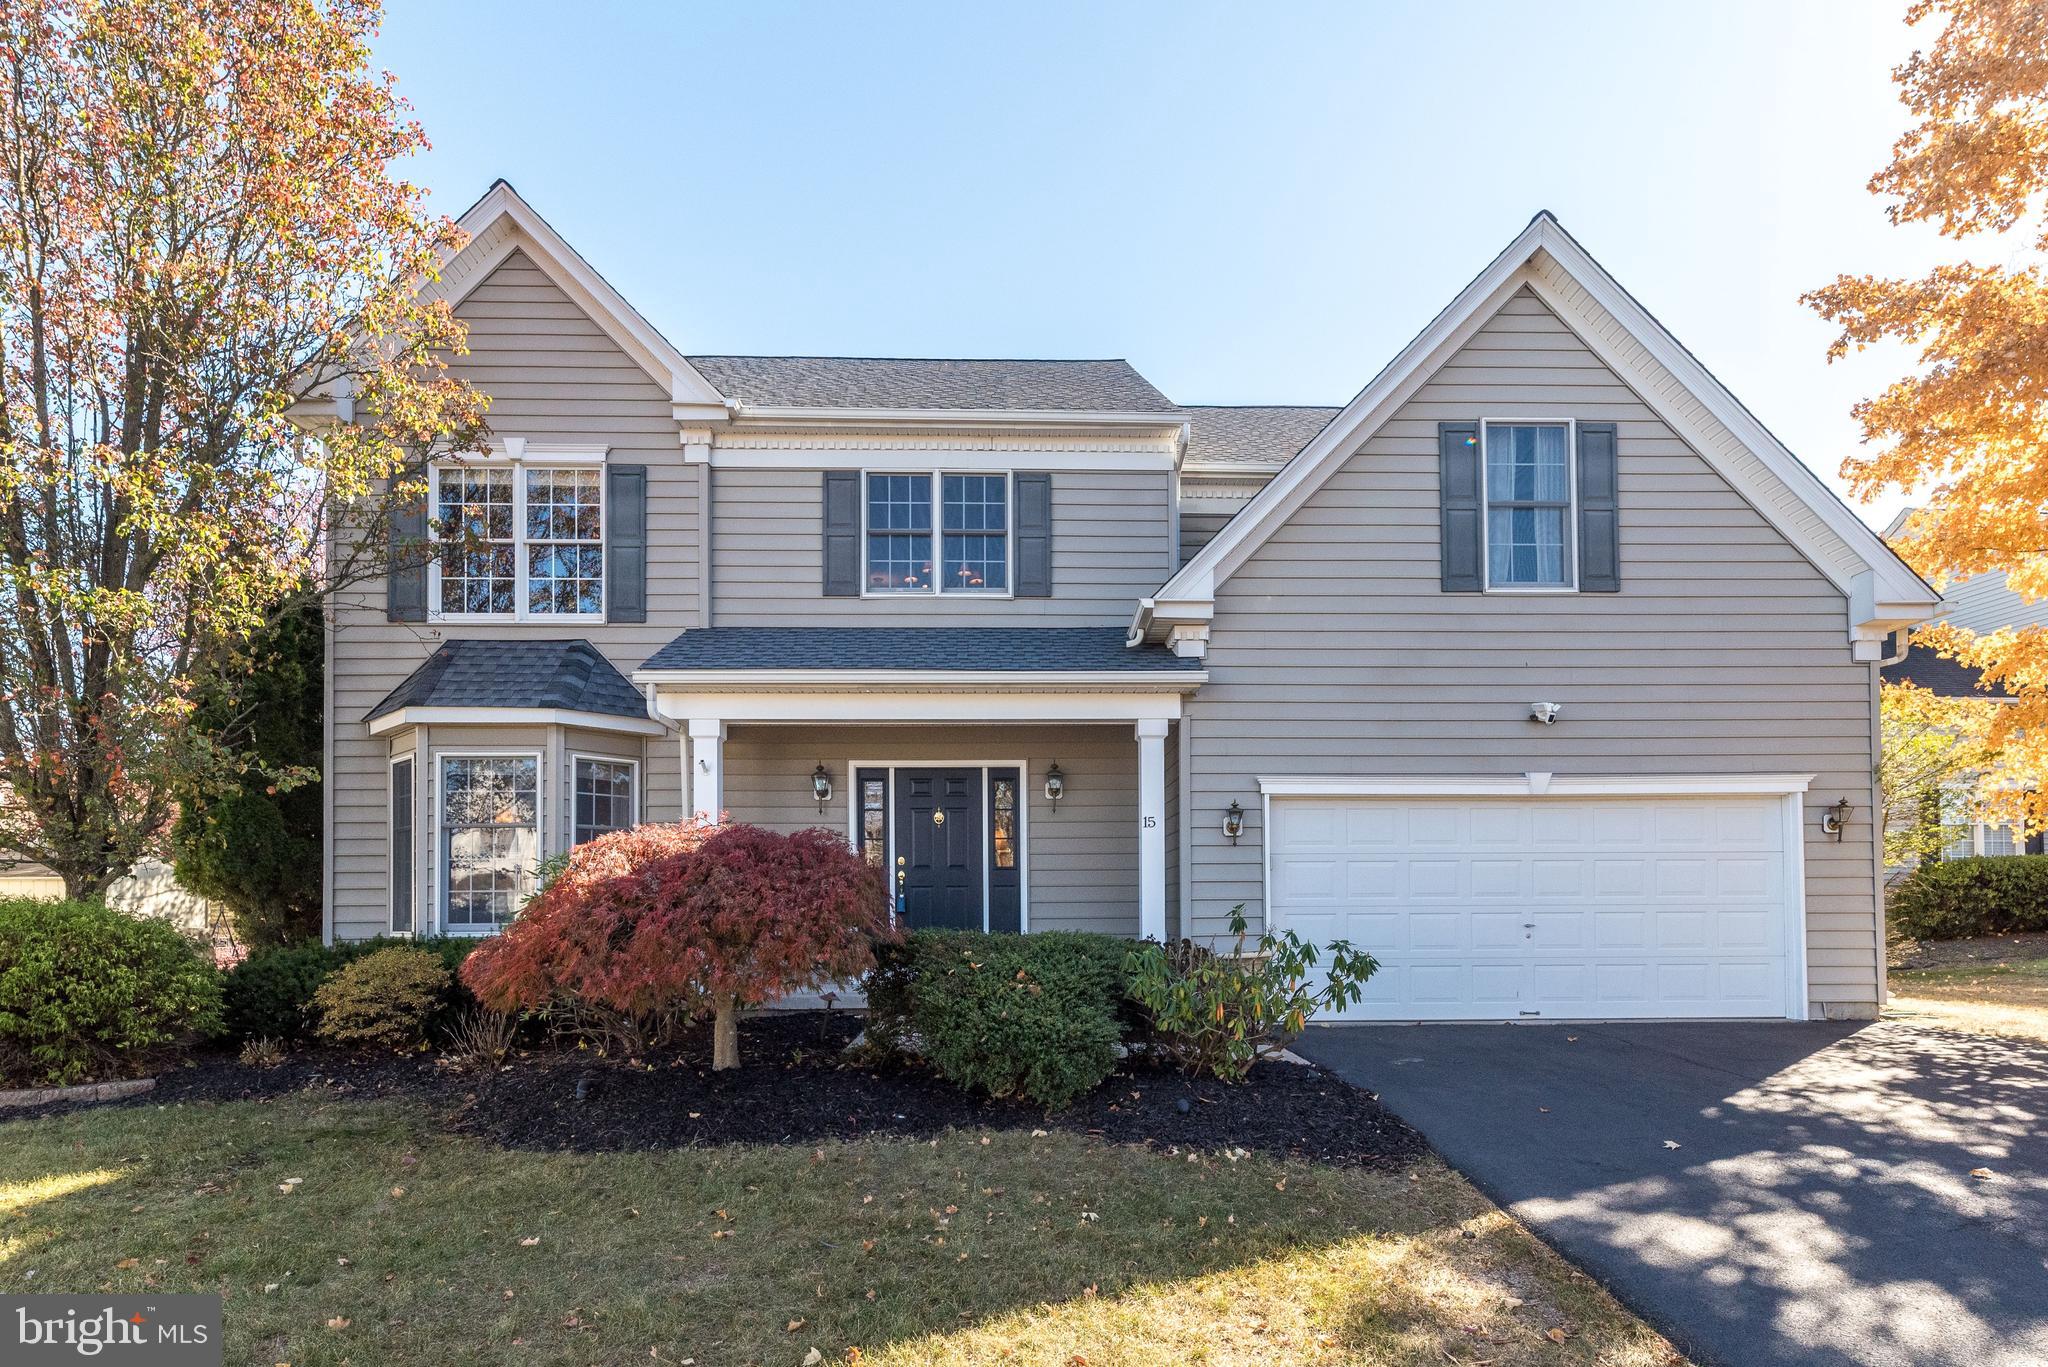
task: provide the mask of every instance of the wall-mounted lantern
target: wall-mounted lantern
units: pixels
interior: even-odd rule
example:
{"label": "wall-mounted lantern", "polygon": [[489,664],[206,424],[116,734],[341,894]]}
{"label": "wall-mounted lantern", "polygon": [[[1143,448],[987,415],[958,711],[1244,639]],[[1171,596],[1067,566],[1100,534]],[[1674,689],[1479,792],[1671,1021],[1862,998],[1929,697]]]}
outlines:
{"label": "wall-mounted lantern", "polygon": [[811,777],[813,792],[819,811],[823,812],[825,804],[832,798],[834,790],[831,775],[821,762],[815,769]]}
{"label": "wall-mounted lantern", "polygon": [[1852,811],[1852,805],[1848,797],[1843,797],[1834,804],[1824,809],[1821,826],[1824,834],[1832,835],[1838,843],[1842,840]]}
{"label": "wall-mounted lantern", "polygon": [[1223,834],[1235,844],[1243,832],[1244,809],[1239,802],[1233,801],[1226,810],[1222,826]]}
{"label": "wall-mounted lantern", "polygon": [[1046,772],[1044,783],[1044,792],[1046,799],[1056,806],[1064,795],[1065,789],[1065,777],[1060,767],[1056,762],[1051,764]]}

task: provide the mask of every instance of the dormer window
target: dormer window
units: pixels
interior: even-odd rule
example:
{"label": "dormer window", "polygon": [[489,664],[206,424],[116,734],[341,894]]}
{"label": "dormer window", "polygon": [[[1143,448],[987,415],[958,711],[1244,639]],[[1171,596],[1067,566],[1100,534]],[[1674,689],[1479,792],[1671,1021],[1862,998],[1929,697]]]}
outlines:
{"label": "dormer window", "polygon": [[866,593],[873,595],[907,593],[983,594],[1006,595],[1010,592],[1009,476],[1005,474],[898,473],[870,472],[865,477]]}
{"label": "dormer window", "polygon": [[436,468],[433,510],[443,550],[432,567],[431,601],[439,617],[598,618],[604,614],[604,468],[595,461],[576,465],[477,462]]}

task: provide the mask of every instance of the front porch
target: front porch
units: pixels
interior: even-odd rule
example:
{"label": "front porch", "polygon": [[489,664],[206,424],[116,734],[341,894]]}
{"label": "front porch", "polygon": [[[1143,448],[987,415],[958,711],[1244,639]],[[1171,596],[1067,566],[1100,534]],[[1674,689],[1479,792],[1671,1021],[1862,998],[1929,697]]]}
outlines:
{"label": "front porch", "polygon": [[[905,924],[1012,930],[1076,929],[1164,939],[1176,929],[1175,731],[1184,698],[1203,678],[1198,665],[1150,648],[1105,650],[1098,631],[902,631],[887,645],[915,668],[735,667],[725,661],[753,643],[748,628],[690,632],[637,673],[661,715],[681,724],[686,811],[783,829],[821,826],[842,833],[886,873],[894,908]],[[961,667],[983,658],[988,636],[1029,637],[1028,647],[1087,645],[1089,669]],[[836,642],[821,642],[819,659],[849,658]],[[857,636],[871,650],[876,632],[810,633]]]}

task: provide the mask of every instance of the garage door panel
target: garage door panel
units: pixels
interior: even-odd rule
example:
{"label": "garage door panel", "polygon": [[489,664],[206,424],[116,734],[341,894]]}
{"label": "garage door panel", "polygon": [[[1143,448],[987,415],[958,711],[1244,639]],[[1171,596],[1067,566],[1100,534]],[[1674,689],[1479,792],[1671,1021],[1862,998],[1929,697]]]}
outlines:
{"label": "garage door panel", "polygon": [[1320,943],[1343,937],[1382,961],[1353,1016],[1385,1019],[1463,1019],[1596,1016],[1773,1016],[1786,1014],[1787,922],[1796,899],[1787,885],[1782,808],[1776,799],[1302,799],[1274,799],[1272,810],[1274,921]]}

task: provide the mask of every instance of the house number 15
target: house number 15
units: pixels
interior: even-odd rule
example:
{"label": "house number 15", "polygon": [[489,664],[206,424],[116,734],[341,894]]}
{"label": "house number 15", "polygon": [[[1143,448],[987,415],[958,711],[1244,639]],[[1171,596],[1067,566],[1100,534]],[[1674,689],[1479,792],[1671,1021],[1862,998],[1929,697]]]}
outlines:
{"label": "house number 15", "polygon": [[1150,829],[1156,827],[1157,823],[1157,818],[1150,815],[1146,815],[1141,818],[1141,826],[1145,829]]}

